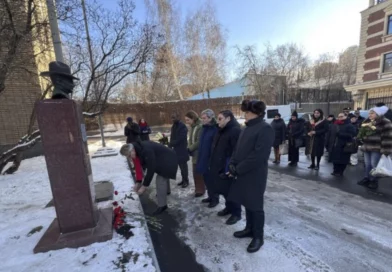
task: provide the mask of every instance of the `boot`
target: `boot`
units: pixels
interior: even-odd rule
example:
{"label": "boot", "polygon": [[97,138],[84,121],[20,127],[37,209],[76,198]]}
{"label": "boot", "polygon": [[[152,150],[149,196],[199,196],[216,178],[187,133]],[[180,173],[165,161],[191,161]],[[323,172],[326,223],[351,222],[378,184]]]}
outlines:
{"label": "boot", "polygon": [[221,217],[224,216],[231,214],[230,213],[228,209],[226,208],[224,208],[224,209],[218,212],[217,215]]}
{"label": "boot", "polygon": [[307,168],[310,169],[315,169],[315,165],[313,164],[312,164]]}
{"label": "boot", "polygon": [[253,253],[258,251],[263,245],[264,244],[264,240],[261,238],[253,238],[251,242],[247,248],[247,250],[249,253]]}
{"label": "boot", "polygon": [[211,197],[210,199],[209,197],[204,199],[200,202],[205,203],[210,203],[211,201]]}
{"label": "boot", "polygon": [[185,181],[182,181],[177,184],[179,186],[183,186],[184,182]]}
{"label": "boot", "polygon": [[187,188],[189,185],[189,181],[183,181],[182,188]]}
{"label": "boot", "polygon": [[232,215],[227,219],[226,224],[229,225],[233,225],[237,223],[237,222],[241,220],[241,218],[237,216],[233,215]]}
{"label": "boot", "polygon": [[371,181],[367,178],[365,178],[357,182],[357,184],[363,186],[367,186],[370,182]]}
{"label": "boot", "polygon": [[209,203],[208,208],[212,208],[216,207],[219,203],[219,201],[213,200]]}
{"label": "boot", "polygon": [[240,231],[234,232],[234,237],[238,238],[242,238],[253,237],[252,218],[252,212],[247,209],[246,210],[246,226],[244,230]]}
{"label": "boot", "polygon": [[367,186],[367,188],[372,189],[377,189],[378,187],[378,181],[376,180],[372,180],[372,182],[371,180]]}

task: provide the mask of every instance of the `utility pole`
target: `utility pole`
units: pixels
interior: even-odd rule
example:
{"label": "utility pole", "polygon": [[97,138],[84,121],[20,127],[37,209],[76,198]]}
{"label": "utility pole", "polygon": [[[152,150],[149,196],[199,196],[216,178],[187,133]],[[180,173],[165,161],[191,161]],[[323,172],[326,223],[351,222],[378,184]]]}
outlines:
{"label": "utility pole", "polygon": [[59,29],[58,26],[57,17],[57,13],[55,4],[55,0],[46,0],[48,13],[50,27],[51,29],[52,38],[54,49],[56,61],[59,61],[64,63],[64,59],[62,50],[62,46]]}
{"label": "utility pole", "polygon": [[[83,11],[83,16],[85,28],[86,33],[89,56],[91,71],[91,76],[93,80],[93,83],[94,91],[96,91],[97,87],[95,76],[95,67],[93,57],[91,41],[88,24],[87,13],[86,9],[85,0],[81,0],[81,3]],[[102,147],[106,147],[106,145],[104,137],[103,125],[101,116],[102,112],[98,115],[98,119],[100,130],[102,145]],[[101,105],[100,110],[101,112],[102,106],[102,105]]]}

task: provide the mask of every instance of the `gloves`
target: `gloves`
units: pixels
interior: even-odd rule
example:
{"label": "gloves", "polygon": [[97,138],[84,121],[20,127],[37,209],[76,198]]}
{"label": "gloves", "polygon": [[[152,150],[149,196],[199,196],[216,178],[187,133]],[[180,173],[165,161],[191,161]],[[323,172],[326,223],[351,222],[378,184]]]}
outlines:
{"label": "gloves", "polygon": [[237,175],[236,169],[235,165],[231,164],[229,166],[229,173],[234,177],[238,176]]}

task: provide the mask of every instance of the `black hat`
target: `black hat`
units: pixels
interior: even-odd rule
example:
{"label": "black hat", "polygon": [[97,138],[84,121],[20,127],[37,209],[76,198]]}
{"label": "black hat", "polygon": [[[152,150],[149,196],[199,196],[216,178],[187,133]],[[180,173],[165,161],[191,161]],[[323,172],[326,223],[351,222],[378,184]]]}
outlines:
{"label": "black hat", "polygon": [[354,117],[356,118],[356,115],[355,115],[351,113],[348,115],[348,119],[349,117],[350,119]]}
{"label": "black hat", "polygon": [[295,111],[290,115],[293,116],[294,116],[298,118],[298,114],[297,111]]}
{"label": "black hat", "polygon": [[350,111],[352,109],[349,107],[345,108],[344,107],[343,111]]}
{"label": "black hat", "polygon": [[49,63],[49,71],[41,72],[41,74],[39,75],[46,77],[53,75],[61,75],[75,80],[79,80],[80,79],[75,77],[71,74],[71,70],[70,67],[66,64],[59,61],[54,61]]}
{"label": "black hat", "polygon": [[334,118],[336,117],[332,114],[328,115],[328,118]]}
{"label": "black hat", "polygon": [[256,100],[244,100],[241,105],[241,111],[246,112],[251,112],[257,115],[263,115],[265,114],[266,106],[264,102]]}

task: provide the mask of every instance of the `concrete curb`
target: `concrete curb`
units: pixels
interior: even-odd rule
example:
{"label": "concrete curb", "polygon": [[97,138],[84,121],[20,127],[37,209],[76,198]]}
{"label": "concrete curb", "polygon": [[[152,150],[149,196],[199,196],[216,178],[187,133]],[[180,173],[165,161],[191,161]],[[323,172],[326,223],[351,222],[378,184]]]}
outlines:
{"label": "concrete curb", "polygon": [[[151,248],[151,256],[155,269],[156,267],[156,272],[161,272],[160,265],[159,267],[159,262],[158,262],[155,250],[152,240],[150,230],[149,230],[147,221],[146,219],[144,226],[145,229],[147,234],[147,239],[149,244]],[[145,212],[142,204],[140,200],[140,197],[138,196],[140,206],[142,210],[144,215],[145,215]]]}

